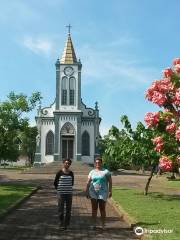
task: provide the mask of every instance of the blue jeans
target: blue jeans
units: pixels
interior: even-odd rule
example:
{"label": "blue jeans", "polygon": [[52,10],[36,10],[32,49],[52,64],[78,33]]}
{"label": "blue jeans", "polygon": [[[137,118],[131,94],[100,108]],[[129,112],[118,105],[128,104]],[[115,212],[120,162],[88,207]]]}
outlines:
{"label": "blue jeans", "polygon": [[[70,224],[71,213],[72,201],[72,194],[58,194],[58,208],[59,218],[62,224],[64,223],[66,227],[67,226]],[[66,209],[65,218],[65,222],[64,219],[64,207],[66,203]]]}

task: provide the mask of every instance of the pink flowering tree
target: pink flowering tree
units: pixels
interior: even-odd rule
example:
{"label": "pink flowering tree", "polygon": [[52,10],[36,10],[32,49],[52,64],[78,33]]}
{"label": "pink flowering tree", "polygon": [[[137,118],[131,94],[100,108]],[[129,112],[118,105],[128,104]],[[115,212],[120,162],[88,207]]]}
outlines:
{"label": "pink flowering tree", "polygon": [[170,171],[173,173],[172,177],[174,177],[174,172],[177,172],[180,164],[180,58],[176,58],[173,62],[173,66],[164,70],[162,79],[154,81],[151,86],[147,89],[145,97],[150,101],[154,103],[160,107],[162,111],[151,113],[153,112],[147,112],[144,119],[147,127],[153,130],[155,136],[152,140],[154,145],[154,149],[159,153],[159,168],[164,171]]}

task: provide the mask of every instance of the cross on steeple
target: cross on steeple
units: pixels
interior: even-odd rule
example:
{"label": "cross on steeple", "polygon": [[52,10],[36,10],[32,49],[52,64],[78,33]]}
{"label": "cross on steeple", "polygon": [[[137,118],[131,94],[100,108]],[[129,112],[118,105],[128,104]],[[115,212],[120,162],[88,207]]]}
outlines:
{"label": "cross on steeple", "polygon": [[70,30],[72,27],[70,24],[66,26],[68,29],[68,34],[70,34]]}

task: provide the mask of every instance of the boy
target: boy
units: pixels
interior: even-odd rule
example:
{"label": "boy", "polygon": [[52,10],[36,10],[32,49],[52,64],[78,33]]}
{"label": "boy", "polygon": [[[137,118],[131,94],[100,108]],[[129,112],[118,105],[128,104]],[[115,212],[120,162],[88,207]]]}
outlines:
{"label": "boy", "polygon": [[[70,223],[71,214],[72,198],[72,194],[74,182],[74,175],[73,173],[69,168],[72,162],[70,159],[64,159],[63,162],[63,168],[58,171],[55,178],[54,183],[55,189],[57,190],[58,200],[58,208],[60,223],[60,225],[64,227],[64,229],[67,229],[67,227]],[[66,203],[66,209],[65,220],[64,217],[64,206]]]}

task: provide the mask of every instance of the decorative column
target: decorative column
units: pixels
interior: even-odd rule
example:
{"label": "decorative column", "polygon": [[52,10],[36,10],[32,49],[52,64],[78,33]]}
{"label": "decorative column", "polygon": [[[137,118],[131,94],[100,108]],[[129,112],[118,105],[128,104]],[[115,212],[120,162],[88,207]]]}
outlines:
{"label": "decorative column", "polygon": [[76,160],[79,160],[77,161],[81,160],[82,151],[81,148],[82,144],[81,139],[81,113],[77,115],[77,125],[76,140],[76,147],[77,145],[76,150]]}
{"label": "decorative column", "polygon": [[99,131],[99,126],[101,119],[99,118],[99,114],[98,103],[96,100],[95,105],[95,118],[94,131],[94,135],[95,149],[95,153],[94,157],[97,158],[95,157],[99,156],[99,149],[98,145],[99,141],[99,134],[100,136]]}
{"label": "decorative column", "polygon": [[59,105],[61,104],[59,104],[61,92],[60,89],[60,62],[58,58],[55,65],[56,67],[56,110],[59,110]]}
{"label": "decorative column", "polygon": [[78,101],[77,106],[78,110],[81,110],[81,73],[82,65],[80,61],[80,60],[79,58],[78,67],[78,81],[77,96],[78,99],[76,100]]}
{"label": "decorative column", "polygon": [[39,106],[39,108],[37,112],[36,122],[37,124],[38,133],[36,137],[36,150],[34,164],[33,164],[34,166],[42,164],[41,163],[41,106]]}
{"label": "decorative column", "polygon": [[55,129],[54,144],[54,161],[60,161],[60,139],[59,124],[59,115],[55,113],[54,112],[54,117]]}

